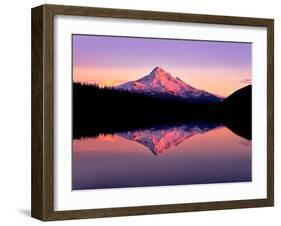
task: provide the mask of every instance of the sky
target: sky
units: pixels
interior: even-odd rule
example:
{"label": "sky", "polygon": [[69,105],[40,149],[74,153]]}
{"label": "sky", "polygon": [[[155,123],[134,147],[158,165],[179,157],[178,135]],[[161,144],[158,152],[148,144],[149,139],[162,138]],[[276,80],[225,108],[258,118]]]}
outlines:
{"label": "sky", "polygon": [[130,81],[136,80],[148,74],[157,66],[162,68],[173,76],[178,77],[189,85],[218,95],[225,96],[229,95],[238,89],[251,83],[252,71],[252,43],[219,42],[192,40],[181,40],[146,38],[124,37],[84,35],[72,35],[73,82],[89,83],[96,83],[102,86],[115,86]]}

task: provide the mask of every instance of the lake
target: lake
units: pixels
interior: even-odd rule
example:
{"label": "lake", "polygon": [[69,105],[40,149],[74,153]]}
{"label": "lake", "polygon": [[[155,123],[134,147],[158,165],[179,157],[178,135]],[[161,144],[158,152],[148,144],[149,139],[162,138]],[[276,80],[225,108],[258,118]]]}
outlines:
{"label": "lake", "polygon": [[126,187],[180,185],[195,184],[237,182],[247,182],[252,180],[251,149],[251,141],[236,134],[222,124],[216,123],[193,123],[159,126],[143,129],[120,132],[112,134],[101,134],[95,137],[88,137],[73,140],[72,171],[72,190],[85,189],[121,188]]}

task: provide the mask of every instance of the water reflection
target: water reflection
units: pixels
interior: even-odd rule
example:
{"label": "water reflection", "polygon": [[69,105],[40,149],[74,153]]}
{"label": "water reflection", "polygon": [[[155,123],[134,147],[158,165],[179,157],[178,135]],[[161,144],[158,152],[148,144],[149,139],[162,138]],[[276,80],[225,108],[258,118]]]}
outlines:
{"label": "water reflection", "polygon": [[251,141],[241,137],[235,134],[225,126],[217,123],[187,123],[175,125],[165,125],[139,130],[120,132],[109,135],[104,134],[94,138],[73,139],[73,164],[72,185],[73,189],[88,189],[151,186],[193,184],[211,183],[240,182],[251,181]]}
{"label": "water reflection", "polygon": [[185,140],[195,135],[204,133],[221,125],[220,124],[208,123],[210,124],[198,123],[197,124],[191,123],[186,124],[178,126],[173,126],[169,127],[167,126],[157,127],[153,127],[148,129],[132,131],[120,133],[116,134],[127,139],[135,141],[145,146],[155,155],[161,154],[166,150],[181,143]]}

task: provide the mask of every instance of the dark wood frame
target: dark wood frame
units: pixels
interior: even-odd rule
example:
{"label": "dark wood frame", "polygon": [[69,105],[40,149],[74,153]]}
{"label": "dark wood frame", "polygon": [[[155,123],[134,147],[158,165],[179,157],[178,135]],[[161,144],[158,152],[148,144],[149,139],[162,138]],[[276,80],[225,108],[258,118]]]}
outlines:
{"label": "dark wood frame", "polygon": [[[32,190],[31,213],[32,217],[45,221],[56,220],[108,217],[132,215],[168,213],[192,211],[212,210],[255,207],[274,206],[274,19],[269,19],[238,17],[203,15],[177,13],[142,11],[118,9],[98,8],[69,6],[51,5],[43,5],[32,9]],[[247,200],[210,202],[200,203],[184,203],[164,205],[115,208],[69,210],[71,211],[54,211],[54,177],[53,140],[54,118],[53,114],[54,110],[53,99],[54,92],[53,79],[53,46],[54,42],[53,37],[54,15],[64,15],[87,16],[152,20],[202,23],[232,25],[251,26],[263,27],[267,28],[267,198]]]}

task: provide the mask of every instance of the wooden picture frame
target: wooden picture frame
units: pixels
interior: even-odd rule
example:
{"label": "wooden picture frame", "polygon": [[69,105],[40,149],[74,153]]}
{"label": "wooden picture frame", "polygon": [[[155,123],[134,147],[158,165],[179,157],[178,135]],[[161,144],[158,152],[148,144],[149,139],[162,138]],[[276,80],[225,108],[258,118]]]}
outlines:
{"label": "wooden picture frame", "polygon": [[[70,6],[52,5],[43,5],[32,9],[32,123],[32,191],[31,213],[32,217],[45,221],[58,220],[90,218],[108,217],[134,215],[171,213],[193,211],[213,210],[243,208],[273,206],[274,204],[274,19],[269,19],[238,17],[191,14],[129,10]],[[65,211],[54,211],[54,141],[53,137],[54,125],[54,80],[54,15],[63,15],[97,17],[119,18],[162,21],[166,21],[213,24],[224,25],[233,25],[263,27],[267,29],[267,161],[267,198],[232,201],[224,201],[193,203],[183,203],[164,205],[145,206],[114,208],[88,209],[81,209]]]}

